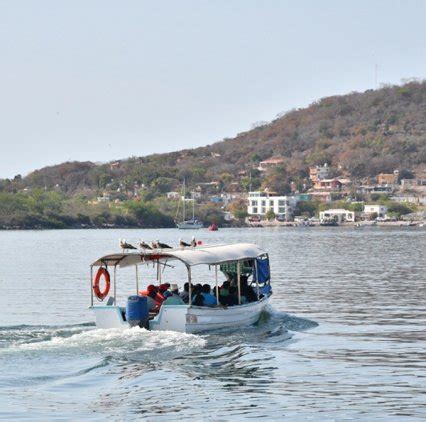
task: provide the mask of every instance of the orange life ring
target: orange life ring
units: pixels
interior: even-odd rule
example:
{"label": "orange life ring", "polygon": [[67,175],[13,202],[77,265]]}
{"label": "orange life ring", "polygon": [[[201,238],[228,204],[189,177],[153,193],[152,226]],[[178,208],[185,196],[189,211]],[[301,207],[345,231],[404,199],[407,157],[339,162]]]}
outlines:
{"label": "orange life ring", "polygon": [[[100,267],[97,272],[93,283],[93,289],[96,296],[96,297],[102,301],[108,294],[110,289],[110,275],[107,269],[103,267]],[[105,287],[103,291],[100,290],[100,280],[102,276],[104,277],[105,281]]]}

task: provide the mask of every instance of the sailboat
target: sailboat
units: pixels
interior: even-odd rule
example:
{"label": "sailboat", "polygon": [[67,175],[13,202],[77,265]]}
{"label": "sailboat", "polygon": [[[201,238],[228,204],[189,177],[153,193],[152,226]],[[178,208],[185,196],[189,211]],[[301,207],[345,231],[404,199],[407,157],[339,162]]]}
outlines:
{"label": "sailboat", "polygon": [[[203,223],[195,218],[195,198],[188,199],[184,196],[186,195],[185,188],[185,179],[183,183],[182,196],[182,221],[176,221],[176,225],[178,229],[199,229],[203,228]],[[190,220],[186,220],[186,202],[192,201],[192,217]],[[177,216],[179,212],[179,207],[178,205]]]}

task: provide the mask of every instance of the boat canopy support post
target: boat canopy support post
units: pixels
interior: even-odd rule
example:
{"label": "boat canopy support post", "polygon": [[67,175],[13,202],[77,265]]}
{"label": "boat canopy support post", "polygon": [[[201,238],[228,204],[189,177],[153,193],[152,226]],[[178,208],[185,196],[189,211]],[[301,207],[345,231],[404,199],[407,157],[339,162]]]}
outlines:
{"label": "boat canopy support post", "polygon": [[138,271],[138,267],[139,266],[135,265],[135,269],[136,283],[136,295],[140,294],[139,293],[139,282]]}
{"label": "boat canopy support post", "polygon": [[113,277],[114,285],[114,306],[116,306],[117,302],[117,296],[116,292],[117,294],[116,283],[117,285],[116,280],[116,270],[117,264],[115,264],[114,267],[114,273]]}
{"label": "boat canopy support post", "polygon": [[93,265],[91,265],[90,268],[90,283],[91,299],[91,307],[95,306],[94,305],[93,289],[92,285],[93,275]]}
{"label": "boat canopy support post", "polygon": [[219,305],[219,295],[218,278],[218,272],[217,263],[215,266],[215,287],[216,297],[217,305]]}
{"label": "boat canopy support post", "polygon": [[189,299],[188,303],[191,308],[192,305],[192,283],[191,272],[191,268],[188,264],[187,267],[188,275],[189,293]]}
{"label": "boat canopy support post", "polygon": [[257,259],[255,259],[254,262],[255,271],[256,287],[257,300],[259,300],[259,287],[258,274],[258,270]]}
{"label": "boat canopy support post", "polygon": [[238,304],[241,305],[241,265],[240,267],[241,263],[240,261],[237,261],[237,277],[238,295]]}
{"label": "boat canopy support post", "polygon": [[266,256],[268,261],[268,270],[269,278],[268,283],[270,286],[271,280],[271,273],[270,266],[269,255],[267,252]]}
{"label": "boat canopy support post", "polygon": [[159,260],[157,260],[157,278],[158,284],[161,284],[162,282],[162,273],[161,268],[160,264],[161,265]]}

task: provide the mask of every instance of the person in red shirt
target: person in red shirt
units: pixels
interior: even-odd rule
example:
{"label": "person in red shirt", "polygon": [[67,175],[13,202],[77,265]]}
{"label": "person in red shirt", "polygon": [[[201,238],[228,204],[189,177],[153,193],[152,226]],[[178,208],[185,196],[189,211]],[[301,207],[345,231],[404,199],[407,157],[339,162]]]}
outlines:
{"label": "person in red shirt", "polygon": [[152,311],[158,310],[164,300],[164,297],[158,292],[158,288],[155,286],[151,284],[152,285],[148,285],[147,289],[144,291],[139,292],[139,294],[147,297],[148,298],[148,302],[149,310]]}

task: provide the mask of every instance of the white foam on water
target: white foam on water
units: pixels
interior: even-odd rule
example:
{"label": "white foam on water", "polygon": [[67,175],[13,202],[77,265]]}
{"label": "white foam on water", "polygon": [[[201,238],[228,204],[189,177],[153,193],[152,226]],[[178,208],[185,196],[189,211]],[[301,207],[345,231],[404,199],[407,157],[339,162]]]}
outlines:
{"label": "white foam on water", "polygon": [[205,338],[196,335],[169,331],[149,331],[136,327],[124,329],[94,329],[75,334],[68,337],[54,337],[49,340],[14,345],[2,351],[42,351],[46,352],[51,351],[71,351],[75,353],[75,349],[84,352],[95,351],[101,353],[115,353],[160,351],[166,349],[172,349],[177,352],[187,351],[204,347],[207,342]]}

